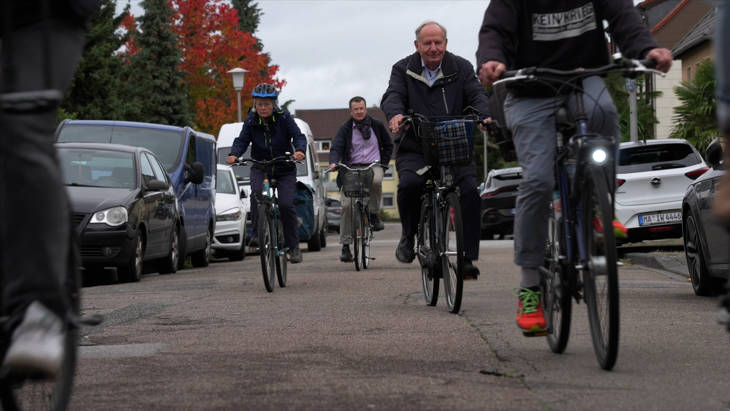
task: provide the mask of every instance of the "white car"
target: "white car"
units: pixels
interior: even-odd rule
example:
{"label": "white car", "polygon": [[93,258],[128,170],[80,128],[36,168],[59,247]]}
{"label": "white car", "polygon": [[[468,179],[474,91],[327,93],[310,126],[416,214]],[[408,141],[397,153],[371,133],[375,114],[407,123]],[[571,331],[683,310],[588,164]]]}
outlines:
{"label": "white car", "polygon": [[244,259],[247,251],[244,239],[246,232],[246,222],[250,209],[250,199],[248,187],[240,186],[237,182],[235,174],[230,166],[218,164],[217,169],[215,206],[216,210],[216,221],[215,232],[212,247],[217,258],[226,256],[235,261]]}
{"label": "white car", "polygon": [[688,141],[681,139],[657,139],[638,142],[625,142],[620,144],[617,173],[615,216],[628,230],[628,242],[635,242],[652,239],[671,238],[678,238],[682,236],[682,200],[689,184],[709,169],[698,152]]}

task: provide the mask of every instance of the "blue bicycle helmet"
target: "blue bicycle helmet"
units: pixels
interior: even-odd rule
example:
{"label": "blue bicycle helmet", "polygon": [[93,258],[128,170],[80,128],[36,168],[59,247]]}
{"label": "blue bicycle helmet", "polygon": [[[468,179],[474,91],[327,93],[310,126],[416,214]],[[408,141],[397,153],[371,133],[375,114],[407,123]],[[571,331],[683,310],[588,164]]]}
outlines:
{"label": "blue bicycle helmet", "polygon": [[276,89],[273,85],[266,83],[263,83],[256,85],[252,92],[252,97],[257,98],[270,98],[275,99],[278,97],[278,93]]}

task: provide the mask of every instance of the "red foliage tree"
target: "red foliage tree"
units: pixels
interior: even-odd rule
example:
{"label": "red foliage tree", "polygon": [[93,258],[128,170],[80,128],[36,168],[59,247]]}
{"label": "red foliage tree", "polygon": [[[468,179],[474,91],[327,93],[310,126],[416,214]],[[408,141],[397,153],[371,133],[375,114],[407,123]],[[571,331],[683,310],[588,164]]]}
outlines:
{"label": "red foliage tree", "polygon": [[233,89],[231,77],[227,71],[238,66],[247,70],[244,87],[241,92],[243,113],[252,106],[251,91],[255,85],[264,82],[272,83],[279,89],[286,83],[275,77],[279,67],[275,65],[269,66],[269,57],[256,48],[257,39],[250,33],[244,33],[238,29],[238,13],[226,0],[170,0],[175,13],[173,27],[179,38],[179,46],[183,57],[180,66],[185,73],[192,107],[195,113],[195,122],[198,129],[215,135],[222,124],[237,121],[236,93]]}

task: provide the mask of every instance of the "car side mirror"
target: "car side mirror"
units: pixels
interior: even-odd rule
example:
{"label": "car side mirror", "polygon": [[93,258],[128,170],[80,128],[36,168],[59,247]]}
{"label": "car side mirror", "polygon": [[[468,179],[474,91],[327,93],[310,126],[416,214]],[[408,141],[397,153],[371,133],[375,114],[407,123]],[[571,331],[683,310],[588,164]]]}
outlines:
{"label": "car side mirror", "polygon": [[247,198],[247,196],[246,192],[242,189],[240,191],[240,198],[242,199]]}
{"label": "car side mirror", "polygon": [[706,150],[705,155],[706,159],[713,169],[717,169],[722,161],[723,155],[723,148],[721,143],[718,139],[714,139],[708,146]]}
{"label": "car side mirror", "polygon": [[318,179],[320,178],[320,174],[319,170],[315,170],[314,169],[313,174],[314,179]]}
{"label": "car side mirror", "polygon": [[158,180],[157,179],[153,179],[146,183],[145,187],[147,191],[161,191],[166,190],[169,188],[169,184],[167,182]]}
{"label": "car side mirror", "polygon": [[204,178],[204,167],[202,163],[198,161],[196,161],[191,164],[185,166],[185,182],[191,182],[197,185],[202,183]]}

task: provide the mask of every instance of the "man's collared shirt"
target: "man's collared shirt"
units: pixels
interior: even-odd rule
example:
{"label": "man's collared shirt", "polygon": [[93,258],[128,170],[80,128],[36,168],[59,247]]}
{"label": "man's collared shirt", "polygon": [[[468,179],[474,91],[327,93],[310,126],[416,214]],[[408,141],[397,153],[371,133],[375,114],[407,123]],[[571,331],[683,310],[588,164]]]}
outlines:
{"label": "man's collared shirt", "polygon": [[423,59],[421,57],[421,63],[423,70],[423,72],[424,76],[429,83],[429,85],[433,85],[433,84],[438,77],[440,73],[441,69],[441,64],[434,70],[433,71],[427,68]]}

